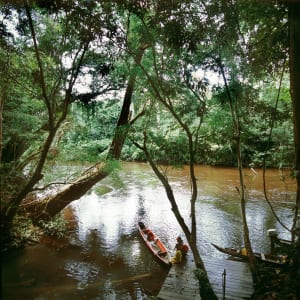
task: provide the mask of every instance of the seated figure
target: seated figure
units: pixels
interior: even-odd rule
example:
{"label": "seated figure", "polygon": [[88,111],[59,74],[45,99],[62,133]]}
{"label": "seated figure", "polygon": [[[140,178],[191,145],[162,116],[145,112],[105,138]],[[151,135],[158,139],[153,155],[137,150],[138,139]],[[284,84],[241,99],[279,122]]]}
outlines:
{"label": "seated figure", "polygon": [[178,246],[182,254],[182,256],[186,256],[187,253],[189,249],[188,245],[183,243],[183,241],[179,235],[176,239],[177,241],[176,247],[177,246]]}
{"label": "seated figure", "polygon": [[172,264],[178,264],[182,262],[182,255],[179,245],[176,245],[176,251],[174,257],[173,256],[171,260]]}

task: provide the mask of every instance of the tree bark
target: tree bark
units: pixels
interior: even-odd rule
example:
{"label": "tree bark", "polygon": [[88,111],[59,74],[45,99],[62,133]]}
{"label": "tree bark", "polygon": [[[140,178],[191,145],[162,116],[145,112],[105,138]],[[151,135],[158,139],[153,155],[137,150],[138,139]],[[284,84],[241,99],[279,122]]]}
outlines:
{"label": "tree bark", "polygon": [[30,213],[32,218],[37,221],[41,219],[49,219],[54,216],[58,213],[67,205],[72,201],[79,199],[82,195],[86,193],[89,189],[99,181],[106,177],[108,173],[104,171],[106,165],[99,163],[90,168],[86,171],[78,178],[69,184],[64,187],[61,191],[54,196],[47,197],[40,202],[31,206],[25,209]]}
{"label": "tree bark", "polygon": [[[121,111],[120,116],[118,120],[114,136],[109,150],[108,159],[114,159],[119,160],[123,146],[126,139],[129,128],[130,107],[136,79],[136,74],[134,71],[129,78],[127,86]],[[141,45],[138,51],[137,55],[135,59],[135,64],[140,66],[142,59],[143,55],[145,51],[149,46],[148,44],[144,45]]]}

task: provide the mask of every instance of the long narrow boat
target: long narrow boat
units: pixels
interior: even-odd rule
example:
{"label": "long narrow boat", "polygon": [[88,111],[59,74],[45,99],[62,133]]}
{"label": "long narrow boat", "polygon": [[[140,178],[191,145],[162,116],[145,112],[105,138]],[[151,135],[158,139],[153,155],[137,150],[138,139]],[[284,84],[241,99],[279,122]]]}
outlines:
{"label": "long narrow boat", "polygon": [[274,241],[282,245],[291,246],[293,245],[293,242],[290,240],[283,239],[279,238],[278,238]]}
{"label": "long narrow boat", "polygon": [[284,250],[288,250],[293,246],[293,242],[290,240],[282,239],[277,237],[273,237],[272,239],[271,237],[271,242],[275,248],[282,248]]}
{"label": "long narrow boat", "polygon": [[[253,252],[255,253],[253,253],[256,259],[262,262],[276,266],[283,266],[284,264],[284,259],[281,257],[275,255]],[[247,261],[248,260],[248,256],[242,251],[232,248],[223,248],[215,244],[211,243],[216,249],[225,254],[230,255],[230,257],[237,258],[241,260]]]}
{"label": "long narrow boat", "polygon": [[138,226],[139,232],[145,244],[158,263],[160,263],[162,266],[170,268],[172,265],[171,261],[171,257],[167,249],[160,239],[150,230],[145,228],[143,223],[139,222]]}

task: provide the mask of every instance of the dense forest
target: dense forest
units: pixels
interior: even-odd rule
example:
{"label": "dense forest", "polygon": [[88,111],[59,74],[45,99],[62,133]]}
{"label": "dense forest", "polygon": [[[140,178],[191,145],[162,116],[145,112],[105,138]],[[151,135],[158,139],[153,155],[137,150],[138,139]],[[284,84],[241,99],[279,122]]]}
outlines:
{"label": "dense forest", "polygon": [[[251,258],[251,245],[247,228],[243,176],[243,168],[270,168],[289,169],[298,186],[293,216],[293,225],[290,229],[292,240],[296,242],[299,206],[299,131],[300,97],[299,90],[300,4],[295,1],[207,0],[157,1],[153,0],[79,1],[68,0],[38,1],[5,1],[1,4],[0,23],[1,63],[0,116],[1,236],[3,249],[16,244],[16,240],[23,241],[16,229],[20,223],[29,222],[41,226],[55,217],[70,203],[85,194],[90,188],[117,168],[119,160],[147,161],[164,186],[176,217],[190,243],[197,267],[205,270],[195,242],[196,222],[194,207],[197,196],[197,184],[193,168],[195,164],[236,167],[240,175],[240,194],[246,246],[255,282],[259,283],[255,260]],[[170,186],[159,166],[180,166],[189,164],[192,186],[190,228],[183,222]],[[80,174],[73,174],[67,178],[49,178],[48,173],[53,166],[81,161],[91,165]],[[299,277],[296,257],[290,273]],[[203,299],[214,299],[209,290],[201,291]]]}

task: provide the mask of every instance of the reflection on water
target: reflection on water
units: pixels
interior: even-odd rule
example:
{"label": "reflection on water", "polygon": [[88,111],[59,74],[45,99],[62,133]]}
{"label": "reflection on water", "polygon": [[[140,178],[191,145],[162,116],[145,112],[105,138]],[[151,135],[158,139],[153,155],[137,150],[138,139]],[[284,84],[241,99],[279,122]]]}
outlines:
{"label": "reflection on water", "polygon": [[96,277],[98,276],[99,272],[99,268],[90,263],[86,262],[70,261],[65,264],[66,275],[74,279],[78,282],[77,287],[77,289],[83,289],[87,287],[89,283],[93,282]]}
{"label": "reflection on water", "polygon": [[[157,233],[173,254],[176,236],[182,233],[171,210],[170,204],[160,183],[146,164],[126,163],[121,171],[105,179],[88,194],[65,209],[66,218],[75,221],[76,229],[67,241],[59,241],[49,238],[43,243],[18,252],[3,261],[2,268],[3,299],[144,299],[148,295],[154,295],[158,293],[166,275],[153,259],[137,234],[136,224],[141,219]],[[211,242],[224,246],[242,247],[243,243],[238,191],[238,175],[236,169],[224,169],[199,166],[196,170],[199,186],[199,195],[196,205],[197,209],[198,245],[202,254],[217,257],[225,257],[211,246]],[[277,228],[282,237],[289,238],[287,234],[277,223],[263,197],[261,171],[257,169],[257,174],[246,170],[246,189],[248,197],[247,207],[249,228],[254,249],[266,252],[270,249],[266,231],[270,228]],[[293,206],[295,185],[290,181],[280,182],[277,170],[268,171],[268,193],[274,204],[275,210],[287,225],[291,224],[291,207]],[[188,168],[170,171],[169,178],[174,188],[176,198],[184,219],[189,223],[189,191]]]}

